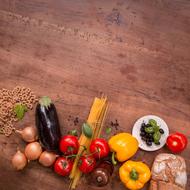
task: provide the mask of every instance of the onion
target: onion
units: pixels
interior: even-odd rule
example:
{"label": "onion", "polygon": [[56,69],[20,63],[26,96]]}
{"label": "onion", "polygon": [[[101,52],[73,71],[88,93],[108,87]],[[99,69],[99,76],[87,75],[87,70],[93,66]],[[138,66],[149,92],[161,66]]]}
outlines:
{"label": "onion", "polygon": [[25,155],[21,152],[18,150],[15,155],[14,155],[12,159],[12,163],[13,167],[17,170],[22,170],[27,164],[27,159]]}
{"label": "onion", "polygon": [[30,126],[27,127],[22,130],[17,130],[15,131],[21,135],[23,140],[26,142],[35,142],[33,141],[37,140],[37,131],[36,127]]}
{"label": "onion", "polygon": [[42,148],[40,144],[41,143],[35,142],[31,142],[33,143],[29,143],[26,147],[25,150],[25,154],[28,160],[35,160],[39,158],[42,152]]}
{"label": "onion", "polygon": [[40,163],[44,166],[46,167],[50,167],[55,162],[57,155],[51,152],[45,151],[40,155],[39,162]]}

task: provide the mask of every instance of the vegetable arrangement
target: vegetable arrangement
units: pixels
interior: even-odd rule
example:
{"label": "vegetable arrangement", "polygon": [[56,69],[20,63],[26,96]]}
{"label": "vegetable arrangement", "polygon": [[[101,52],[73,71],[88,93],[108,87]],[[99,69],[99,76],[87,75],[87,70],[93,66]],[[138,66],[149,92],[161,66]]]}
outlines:
{"label": "vegetable arrangement", "polygon": [[122,162],[127,161],[120,167],[119,171],[119,175],[121,180],[125,185],[128,189],[135,190],[141,189],[144,185],[145,183],[149,181],[151,175],[149,167],[145,164],[141,162],[137,162],[130,160],[129,159],[133,156],[134,156],[138,149],[138,143],[137,139],[132,136],[131,134],[127,133],[121,133],[111,137],[109,140],[109,145],[112,152],[113,150],[112,159],[113,164],[117,164],[116,160],[115,162],[115,157],[116,157],[118,161]]}
{"label": "vegetable arrangement", "polygon": [[[27,127],[22,130],[16,130],[15,132],[19,134],[22,138],[24,141],[28,143],[25,148],[24,153],[22,153],[19,149],[17,152],[13,157],[12,159],[12,163],[15,169],[20,170],[21,170],[26,166],[29,161],[31,161],[39,159],[39,163],[46,167],[50,167],[55,162],[56,158],[57,157],[55,153],[49,151],[59,152],[59,142],[61,135],[60,130],[59,123],[55,106],[54,106],[49,97],[42,97],[39,101],[39,102],[36,108],[36,124],[37,128],[32,126]],[[23,114],[23,109],[19,106],[16,110],[18,114]],[[43,148],[45,148],[45,151],[43,151]]]}
{"label": "vegetable arrangement", "polygon": [[[108,184],[114,169],[114,165],[121,163],[119,170],[119,176],[121,180],[128,189],[135,190],[141,189],[151,178],[151,172],[148,166],[143,162],[131,160],[138,150],[139,144],[138,140],[129,133],[124,132],[113,135],[107,140],[103,138],[100,138],[104,124],[104,122],[108,108],[108,102],[106,97],[95,98],[93,103],[87,120],[81,127],[82,132],[79,138],[78,137],[77,130],[70,130],[67,135],[61,136],[61,131],[56,109],[50,98],[44,95],[39,101],[36,107],[35,119],[36,121],[36,127],[32,126],[28,126],[22,130],[15,130],[27,144],[23,153],[19,149],[12,159],[12,165],[17,170],[22,170],[27,165],[29,161],[38,160],[40,164],[46,167],[52,167],[55,173],[62,176],[69,176],[70,180],[70,189],[75,189],[82,175],[89,174],[94,185],[99,186],[104,186]],[[161,136],[165,133],[164,131],[157,123],[154,119],[150,119],[147,124],[142,123],[140,130],[140,135],[143,141],[145,141],[148,146],[152,146],[153,143],[159,145]],[[185,135],[179,133],[175,133],[168,136],[166,144],[169,149],[174,153],[182,152],[186,148],[188,141]],[[18,118],[22,119],[27,109],[20,104],[17,104],[14,109]],[[107,128],[106,131],[107,135],[111,133],[111,128]]]}
{"label": "vegetable arrangement", "polygon": [[[86,151],[88,155],[89,151],[89,147],[93,139],[99,138],[100,135],[102,130],[104,121],[108,107],[107,97],[102,97],[100,98],[95,98],[90,111],[87,121],[82,127],[82,133],[79,139],[79,143],[80,145],[79,150],[76,157],[70,176],[69,176],[71,180],[70,187],[71,189],[75,189],[80,178],[82,174],[80,169],[78,168],[80,157],[80,156],[84,154],[85,150]],[[81,163],[84,159],[81,161],[80,161]]]}

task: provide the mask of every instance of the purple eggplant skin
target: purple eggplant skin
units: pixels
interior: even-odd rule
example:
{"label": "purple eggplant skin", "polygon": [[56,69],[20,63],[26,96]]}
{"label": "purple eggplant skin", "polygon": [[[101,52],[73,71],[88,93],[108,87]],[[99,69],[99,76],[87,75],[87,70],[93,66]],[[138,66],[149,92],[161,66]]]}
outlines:
{"label": "purple eggplant skin", "polygon": [[36,126],[38,130],[38,134],[40,142],[43,148],[47,150],[47,151],[51,151],[56,153],[58,154],[60,153],[59,148],[59,142],[61,138],[61,134],[59,122],[56,109],[54,104],[52,103],[50,98],[48,97],[42,97],[36,107],[35,119],[36,121]]}

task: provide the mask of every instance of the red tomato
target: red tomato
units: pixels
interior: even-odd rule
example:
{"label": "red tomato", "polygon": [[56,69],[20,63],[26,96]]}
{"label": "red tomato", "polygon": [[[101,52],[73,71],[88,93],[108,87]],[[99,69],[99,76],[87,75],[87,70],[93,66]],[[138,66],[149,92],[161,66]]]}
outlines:
{"label": "red tomato", "polygon": [[89,155],[85,155],[81,157],[79,161],[79,168],[81,172],[85,173],[89,173],[94,169],[96,165],[96,161],[94,157],[90,155],[88,156]]}
{"label": "red tomato", "polygon": [[109,152],[110,151],[109,146],[106,140],[104,139],[98,138],[100,139],[96,139],[91,142],[90,148],[90,152],[93,154],[94,158],[98,159],[108,156]]}
{"label": "red tomato", "polygon": [[63,137],[62,138],[60,141],[59,148],[60,146],[60,150],[63,154],[64,152],[64,155],[68,155],[77,154],[79,147],[80,146],[78,140],[76,136],[68,135],[67,135]]}
{"label": "red tomato", "polygon": [[65,176],[69,175],[71,171],[73,166],[73,162],[71,160],[67,159],[64,157],[59,157],[56,161],[54,165],[54,171],[58,174],[64,176]]}
{"label": "red tomato", "polygon": [[177,132],[177,133],[172,134],[168,136],[166,143],[168,147],[173,153],[177,153],[182,151],[186,148],[188,141],[186,136],[182,134]]}

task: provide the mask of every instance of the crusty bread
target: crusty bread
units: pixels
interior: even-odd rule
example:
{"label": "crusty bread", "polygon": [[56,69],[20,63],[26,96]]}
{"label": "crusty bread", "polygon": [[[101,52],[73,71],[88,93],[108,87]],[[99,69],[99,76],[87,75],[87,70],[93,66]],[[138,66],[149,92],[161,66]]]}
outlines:
{"label": "crusty bread", "polygon": [[172,183],[170,183],[162,181],[158,180],[160,181],[156,181],[152,179],[150,183],[150,188],[148,189],[153,190],[183,190],[185,189],[181,187]]}
{"label": "crusty bread", "polygon": [[152,167],[152,177],[150,185],[150,190],[185,190],[185,188],[187,181],[187,177],[185,160],[181,157],[176,155],[163,153],[164,154],[160,154],[156,157]]}

